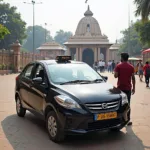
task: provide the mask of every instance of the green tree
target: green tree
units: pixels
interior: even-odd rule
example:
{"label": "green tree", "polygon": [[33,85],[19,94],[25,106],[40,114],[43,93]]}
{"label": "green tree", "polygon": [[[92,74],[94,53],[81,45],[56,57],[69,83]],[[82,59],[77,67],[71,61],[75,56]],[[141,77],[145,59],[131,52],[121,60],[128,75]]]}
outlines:
{"label": "green tree", "polygon": [[[141,53],[142,45],[140,41],[140,38],[137,32],[136,33],[135,24],[132,23],[130,28],[126,29],[120,32],[124,35],[123,36],[122,43],[120,49],[119,48],[119,53],[123,52],[127,52],[130,51],[130,55],[133,56]],[[130,39],[129,37],[130,35]]]}
{"label": "green tree", "polygon": [[8,34],[10,34],[9,30],[7,28],[0,24],[0,40],[4,39],[4,37]]}
{"label": "green tree", "polygon": [[69,32],[66,32],[61,29],[62,30],[60,30],[56,32],[56,36],[54,38],[55,41],[62,45],[66,42],[67,42],[69,38],[73,35],[72,32],[68,31]]}
{"label": "green tree", "polygon": [[[41,26],[36,25],[34,28],[35,32],[35,49],[39,47],[44,43],[45,43],[45,36],[46,38],[46,42],[52,41],[53,40],[52,36],[51,36],[49,31],[45,29]],[[23,48],[27,49],[28,51],[32,51],[33,49],[33,26],[29,26],[26,31],[27,38],[24,40]]]}
{"label": "green tree", "polygon": [[4,39],[0,41],[0,48],[3,48],[7,49],[10,45],[11,44],[17,40],[18,39],[22,44],[22,40],[26,37],[25,32],[25,27],[26,23],[21,19],[21,16],[18,12],[17,14],[17,9],[16,7],[12,7],[7,3],[0,3],[0,24],[4,25],[8,30],[9,30],[10,34],[6,35]]}
{"label": "green tree", "polygon": [[135,15],[137,16],[141,16],[143,21],[146,22],[144,21],[148,21],[148,18],[150,14],[150,0],[134,0],[134,4],[135,3],[137,7]]}
{"label": "green tree", "polygon": [[146,47],[150,47],[150,21],[148,21],[144,23],[142,21],[138,21],[135,25],[136,30],[139,34],[141,43],[144,45],[146,45]]}

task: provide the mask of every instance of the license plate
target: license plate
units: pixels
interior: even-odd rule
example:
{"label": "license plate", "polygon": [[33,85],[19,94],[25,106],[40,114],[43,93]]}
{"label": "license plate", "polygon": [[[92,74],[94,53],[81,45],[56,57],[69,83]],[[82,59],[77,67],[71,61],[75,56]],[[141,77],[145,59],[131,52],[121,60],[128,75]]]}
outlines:
{"label": "license plate", "polygon": [[96,119],[94,120],[105,120],[117,118],[117,112],[109,112],[109,113],[95,114],[94,118]]}

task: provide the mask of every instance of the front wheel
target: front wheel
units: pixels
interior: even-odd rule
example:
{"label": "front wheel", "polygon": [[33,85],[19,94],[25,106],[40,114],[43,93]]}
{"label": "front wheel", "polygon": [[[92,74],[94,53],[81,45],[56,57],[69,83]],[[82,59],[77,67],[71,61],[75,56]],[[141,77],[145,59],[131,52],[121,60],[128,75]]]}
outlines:
{"label": "front wheel", "polygon": [[62,130],[56,114],[54,111],[52,111],[48,113],[46,121],[46,125],[48,133],[49,136],[51,140],[57,143],[58,142],[59,142],[63,141],[65,136],[64,135],[64,131]]}
{"label": "front wheel", "polygon": [[18,116],[20,117],[24,117],[26,113],[26,109],[22,107],[21,101],[20,101],[19,97],[17,97],[16,104],[16,111]]}

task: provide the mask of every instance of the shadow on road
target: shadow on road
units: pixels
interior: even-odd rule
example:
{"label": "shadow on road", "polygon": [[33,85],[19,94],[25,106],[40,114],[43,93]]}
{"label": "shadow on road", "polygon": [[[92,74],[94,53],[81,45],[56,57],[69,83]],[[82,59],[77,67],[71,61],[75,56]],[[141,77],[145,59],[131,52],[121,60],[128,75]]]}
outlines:
{"label": "shadow on road", "polygon": [[32,114],[28,113],[25,118],[19,118],[18,116],[14,115],[9,116],[2,121],[1,123],[2,127],[7,139],[14,149],[15,150],[49,150],[47,149],[56,150],[71,150],[76,149],[80,150],[80,149],[105,150],[109,149],[114,150],[144,150],[145,148],[150,149],[150,147],[145,147],[142,142],[134,133],[131,127],[126,127],[126,131],[117,133],[105,131],[105,132],[94,133],[81,136],[68,136],[64,142],[60,144],[52,143],[54,142],[50,141],[46,132],[45,123],[34,116]]}

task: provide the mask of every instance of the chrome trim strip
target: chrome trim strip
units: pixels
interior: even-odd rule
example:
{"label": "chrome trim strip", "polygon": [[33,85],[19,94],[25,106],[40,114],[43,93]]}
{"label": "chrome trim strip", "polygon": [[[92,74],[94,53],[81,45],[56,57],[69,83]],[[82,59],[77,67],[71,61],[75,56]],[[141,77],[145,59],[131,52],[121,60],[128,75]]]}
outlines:
{"label": "chrome trim strip", "polygon": [[117,105],[107,106],[107,108],[105,109],[113,108],[118,106],[118,103]]}
{"label": "chrome trim strip", "polygon": [[107,105],[118,104],[120,102],[118,101],[115,102],[107,103]]}
{"label": "chrome trim strip", "polygon": [[87,107],[92,110],[97,110],[102,109],[102,107]]}
{"label": "chrome trim strip", "polygon": [[103,104],[84,104],[87,106],[101,106]]}
{"label": "chrome trim strip", "polygon": [[[91,110],[103,110],[102,105],[103,103],[99,104],[84,104]],[[119,101],[114,101],[116,102],[104,103],[108,105],[107,106],[105,110],[118,107],[119,105]]]}

